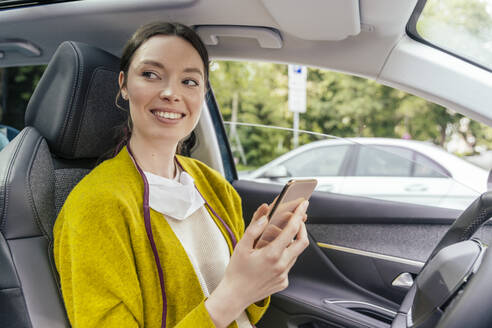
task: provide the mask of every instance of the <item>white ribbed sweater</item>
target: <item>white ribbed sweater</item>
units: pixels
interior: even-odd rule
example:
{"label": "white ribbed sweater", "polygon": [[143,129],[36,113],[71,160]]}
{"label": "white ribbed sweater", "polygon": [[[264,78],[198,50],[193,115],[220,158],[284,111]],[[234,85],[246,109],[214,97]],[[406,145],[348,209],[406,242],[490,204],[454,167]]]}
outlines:
{"label": "white ribbed sweater", "polygon": [[[228,246],[224,237],[207,210],[204,205],[184,220],[179,220],[165,214],[165,218],[185,250],[192,264],[206,298],[216,289],[224,275],[230,256]],[[251,328],[252,326],[244,310],[236,320],[239,328]],[[152,193],[152,185],[162,179],[167,179],[159,176],[152,175],[152,183],[149,187],[149,193]],[[179,173],[173,180],[178,181]],[[145,172],[148,180],[149,174]],[[152,203],[148,205],[152,208]]]}

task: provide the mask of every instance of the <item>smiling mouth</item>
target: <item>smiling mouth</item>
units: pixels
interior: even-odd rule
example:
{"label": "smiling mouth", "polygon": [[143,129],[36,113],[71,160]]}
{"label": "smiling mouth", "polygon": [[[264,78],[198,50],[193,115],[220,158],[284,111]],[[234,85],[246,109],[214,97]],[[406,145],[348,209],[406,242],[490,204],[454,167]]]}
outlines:
{"label": "smiling mouth", "polygon": [[185,114],[174,112],[164,111],[152,110],[151,112],[156,116],[159,118],[161,118],[173,120],[178,120],[185,116],[183,115]]}

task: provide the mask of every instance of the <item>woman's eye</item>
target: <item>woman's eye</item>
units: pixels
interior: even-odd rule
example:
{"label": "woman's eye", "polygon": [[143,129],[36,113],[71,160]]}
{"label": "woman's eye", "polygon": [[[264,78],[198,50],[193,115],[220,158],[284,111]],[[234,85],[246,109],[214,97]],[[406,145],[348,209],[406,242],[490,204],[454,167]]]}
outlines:
{"label": "woman's eye", "polygon": [[187,79],[183,81],[184,84],[188,86],[198,86],[199,84],[198,82],[192,79]]}
{"label": "woman's eye", "polygon": [[150,79],[154,79],[158,78],[157,74],[153,73],[154,72],[145,71],[143,73],[142,71],[142,76],[144,76],[146,78]]}

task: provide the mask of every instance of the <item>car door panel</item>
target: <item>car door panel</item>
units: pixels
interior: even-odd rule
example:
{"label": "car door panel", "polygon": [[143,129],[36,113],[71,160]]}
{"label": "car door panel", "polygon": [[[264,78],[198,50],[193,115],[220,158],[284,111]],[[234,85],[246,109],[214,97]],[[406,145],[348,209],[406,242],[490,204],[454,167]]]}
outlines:
{"label": "car door panel", "polygon": [[383,224],[366,221],[364,224],[353,223],[339,224],[308,224],[308,230],[318,242],[372,252],[376,254],[381,254],[388,255],[403,259],[424,262],[430,254],[432,250],[449,226],[444,224],[437,224],[419,223],[409,224],[393,223]]}
{"label": "car door panel", "polygon": [[398,258],[390,259],[386,258],[377,253],[368,254],[364,252],[357,252],[358,250],[349,248],[340,250],[335,244],[333,248],[322,248],[323,252],[346,277],[359,285],[399,304],[403,299],[408,289],[406,288],[392,286],[392,282],[402,273],[410,273],[413,277],[416,276],[423,266],[423,262],[403,260]]}
{"label": "car door panel", "polygon": [[[299,258],[289,275],[290,287],[272,297],[272,308],[259,323],[258,327],[305,327],[324,327],[321,323],[329,327],[386,327],[393,318],[391,314],[396,312],[407,290],[391,285],[392,281],[402,272],[417,274],[426,258],[447,228],[462,211],[392,202],[352,196],[320,192],[315,192],[310,201],[307,227],[311,244]],[[243,199],[243,213],[247,225],[255,209],[263,202],[269,203],[281,191],[281,186],[239,180],[232,183]],[[327,244],[338,247],[325,247]]]}

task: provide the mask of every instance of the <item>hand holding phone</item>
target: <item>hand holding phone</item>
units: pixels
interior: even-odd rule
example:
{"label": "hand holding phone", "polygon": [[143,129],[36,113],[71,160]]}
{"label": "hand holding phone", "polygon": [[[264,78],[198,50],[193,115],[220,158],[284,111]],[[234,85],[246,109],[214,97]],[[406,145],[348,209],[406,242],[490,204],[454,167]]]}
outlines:
{"label": "hand holding phone", "polygon": [[305,200],[309,199],[317,184],[317,180],[313,179],[305,179],[303,180],[290,180],[284,187],[274,204],[268,215],[269,223],[255,245],[255,248],[261,248],[267,245],[276,238],[287,224],[292,214],[299,205]]}

